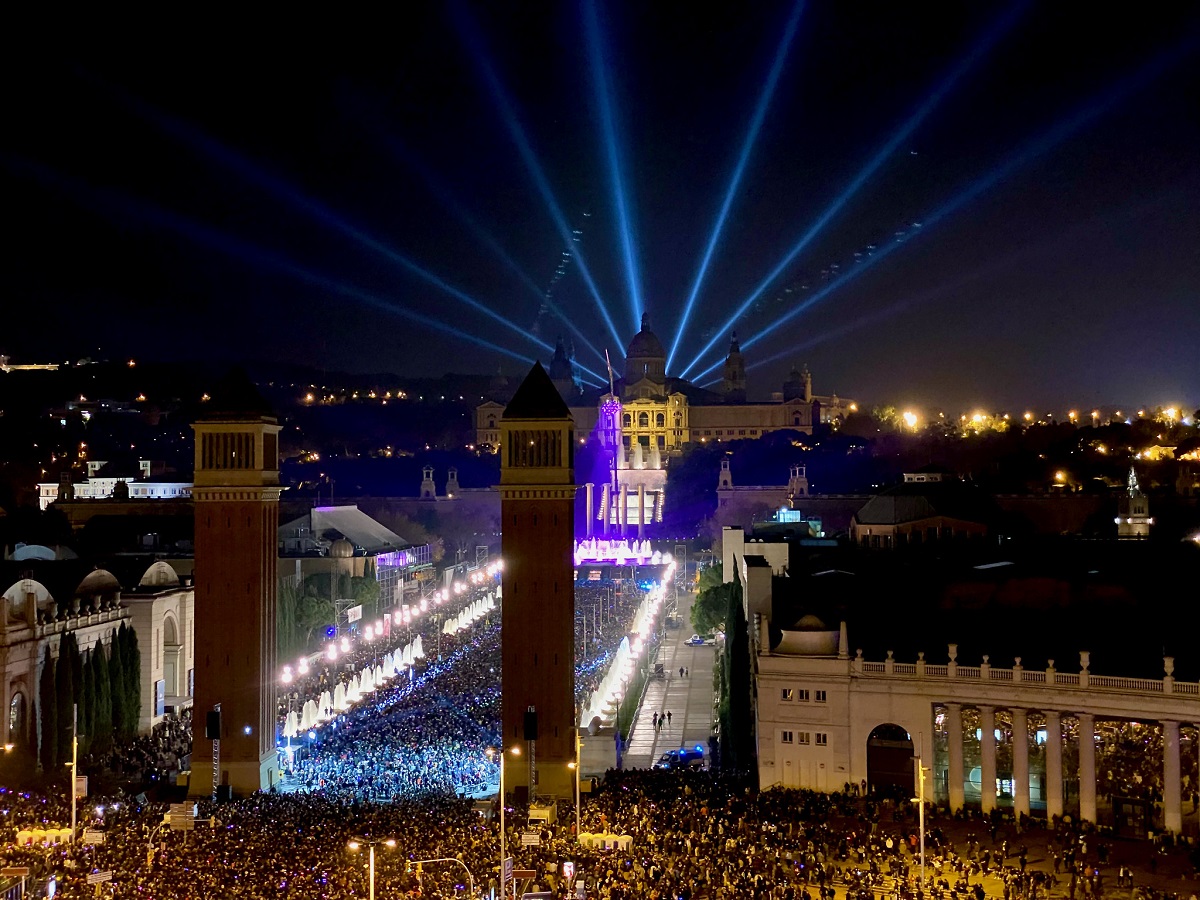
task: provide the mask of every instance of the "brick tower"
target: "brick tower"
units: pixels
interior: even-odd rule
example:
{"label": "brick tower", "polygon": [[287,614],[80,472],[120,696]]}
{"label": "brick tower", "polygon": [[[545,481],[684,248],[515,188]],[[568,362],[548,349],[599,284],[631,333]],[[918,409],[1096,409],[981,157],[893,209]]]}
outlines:
{"label": "brick tower", "polygon": [[213,792],[213,741],[206,738],[206,715],[220,704],[219,774],[216,781],[238,796],[269,788],[277,779],[275,737],[276,697],[276,596],[279,487],[278,438],[280,427],[270,408],[244,375],[226,378],[213,392],[212,411],[195,423],[195,661],[194,738],[190,791],[195,796]]}
{"label": "brick tower", "polygon": [[542,365],[536,363],[506,408],[501,419],[501,502],[503,570],[502,643],[502,718],[504,747],[521,746],[523,755],[519,763],[510,755],[505,774],[507,788],[521,794],[528,790],[533,779],[535,796],[573,797],[574,772],[567,767],[575,756],[573,537],[574,497],[574,432],[571,414]]}

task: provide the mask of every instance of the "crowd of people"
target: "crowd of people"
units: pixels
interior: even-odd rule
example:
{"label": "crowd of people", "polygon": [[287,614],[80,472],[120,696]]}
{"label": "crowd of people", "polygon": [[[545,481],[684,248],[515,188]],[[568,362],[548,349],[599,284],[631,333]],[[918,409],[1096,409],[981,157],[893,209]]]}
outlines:
{"label": "crowd of people", "polygon": [[[40,883],[53,879],[58,898],[93,897],[88,873],[111,872],[101,895],[119,898],[361,898],[370,894],[366,844],[375,843],[375,894],[380,897],[467,897],[470,871],[477,897],[499,888],[500,832],[496,806],[472,800],[493,793],[497,772],[486,750],[498,744],[500,643],[498,623],[482,621],[456,636],[443,636],[442,654],[410,679],[396,680],[322,728],[299,756],[284,789],[218,805],[201,800],[195,830],[179,834],[162,825],[166,806],[127,796],[90,799],[80,807],[80,827],[104,830],[103,844],[5,846],[0,857],[6,865],[27,865]],[[1154,891],[1096,832],[1060,821],[1041,828],[1003,818],[928,817],[923,891],[917,813],[905,796],[888,797],[849,786],[833,794],[790,790],[752,791],[744,781],[703,770],[611,771],[584,795],[580,816],[582,832],[629,836],[623,850],[582,845],[575,833],[575,809],[560,801],[554,823],[531,823],[526,809],[509,801],[506,842],[516,869],[536,872],[526,888],[547,890],[560,899],[578,894],[609,900],[632,898],[778,898],[782,900],[991,900],[1093,900],[1120,890]],[[69,821],[67,798],[0,791],[0,819],[15,831]],[[186,722],[173,721],[145,740],[132,758],[144,772],[182,751]],[[640,597],[631,591],[628,604],[617,604],[608,643],[619,641]],[[1183,882],[1177,900],[1194,900],[1197,881]],[[574,884],[563,871],[566,861],[574,863]]]}

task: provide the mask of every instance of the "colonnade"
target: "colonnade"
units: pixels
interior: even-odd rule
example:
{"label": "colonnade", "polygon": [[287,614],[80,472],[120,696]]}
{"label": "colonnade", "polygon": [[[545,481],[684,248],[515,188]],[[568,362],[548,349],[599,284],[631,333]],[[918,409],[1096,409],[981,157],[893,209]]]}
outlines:
{"label": "colonnade", "polygon": [[[1046,721],[1046,784],[1045,794],[1047,818],[1064,814],[1064,784],[1062,719],[1065,714],[1077,721],[1079,751],[1078,769],[1080,818],[1096,822],[1095,714],[1041,709]],[[1160,720],[1163,737],[1163,824],[1168,831],[1179,833],[1182,829],[1182,794],[1180,752],[1180,721]],[[1030,785],[1028,709],[1004,706],[1012,718],[1012,761],[1013,811],[1017,816],[1030,813]],[[949,805],[953,812],[962,809],[965,802],[963,720],[961,703],[943,703],[948,741],[948,764],[947,781]],[[970,704],[978,711],[980,719],[980,745],[981,805],[985,815],[996,807],[996,764],[995,705]]]}

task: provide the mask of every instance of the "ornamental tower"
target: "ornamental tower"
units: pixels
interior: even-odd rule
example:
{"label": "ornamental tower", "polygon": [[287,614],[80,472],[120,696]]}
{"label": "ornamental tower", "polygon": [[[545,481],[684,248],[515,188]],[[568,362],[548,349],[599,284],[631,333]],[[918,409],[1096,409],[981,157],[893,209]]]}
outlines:
{"label": "ornamental tower", "polygon": [[574,434],[571,413],[540,363],[536,363],[505,410],[501,422],[501,503],[503,571],[502,644],[502,738],[505,749],[520,745],[523,757],[507,757],[506,784],[518,793],[560,797],[573,797],[574,773],[567,765],[575,759],[573,538],[574,496]]}
{"label": "ornamental tower", "polygon": [[[278,435],[281,429],[271,409],[244,375],[227,378],[213,393],[213,410],[195,424],[195,625],[194,738],[190,790],[193,795],[216,793],[215,784],[236,796],[268,788],[277,780],[275,736],[276,698],[276,596],[279,486]],[[219,724],[219,770],[214,777],[214,744],[209,732]],[[208,716],[219,706],[220,716]]]}
{"label": "ornamental tower", "polygon": [[732,402],[741,403],[746,401],[746,375],[744,359],[741,352],[736,332],[734,332],[731,339],[729,351],[723,367],[723,379],[722,390],[726,402]]}

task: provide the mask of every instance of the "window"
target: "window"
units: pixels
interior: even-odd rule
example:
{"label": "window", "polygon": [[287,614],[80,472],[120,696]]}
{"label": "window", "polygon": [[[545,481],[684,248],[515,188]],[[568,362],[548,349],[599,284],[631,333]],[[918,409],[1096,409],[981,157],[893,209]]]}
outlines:
{"label": "window", "polygon": [[662,413],[658,413],[656,416],[656,427],[660,428],[665,427],[665,415]]}
{"label": "window", "polygon": [[819,703],[823,703],[827,702],[827,692],[824,690],[819,690],[815,692],[815,702]]}
{"label": "window", "polygon": [[798,740],[797,742],[802,745],[808,745],[810,742],[810,734],[807,732],[799,732],[797,736]]}
{"label": "window", "polygon": [[750,435],[754,436],[758,434],[758,429],[750,429]]}
{"label": "window", "polygon": [[793,731],[781,731],[780,735],[780,739],[781,743],[786,744],[793,744]]}
{"label": "window", "polygon": [[781,701],[786,702],[792,702],[795,698],[794,694],[795,694],[794,690],[789,688],[781,689]]}
{"label": "window", "polygon": [[745,436],[746,434],[746,430],[744,429],[739,429],[738,433],[740,437],[741,436]]}
{"label": "window", "polygon": [[638,426],[641,428],[649,428],[649,414],[645,412],[641,412],[638,416]]}
{"label": "window", "polygon": [[806,689],[802,689],[798,691],[799,695],[799,702],[809,702],[810,698],[810,691]]}
{"label": "window", "polygon": [[827,742],[828,735],[825,733],[816,733],[816,740],[815,742],[817,746],[827,746],[828,740]]}

